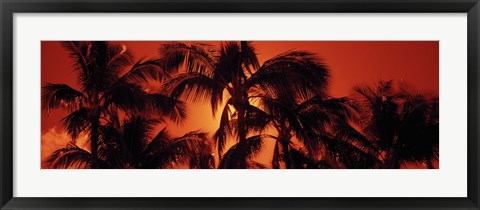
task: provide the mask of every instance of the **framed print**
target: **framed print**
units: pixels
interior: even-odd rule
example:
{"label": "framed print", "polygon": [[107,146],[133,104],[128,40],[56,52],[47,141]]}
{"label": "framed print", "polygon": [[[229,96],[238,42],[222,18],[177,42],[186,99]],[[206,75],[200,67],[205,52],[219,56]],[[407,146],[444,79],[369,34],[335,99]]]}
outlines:
{"label": "framed print", "polygon": [[357,208],[434,209],[478,209],[478,49],[478,1],[344,1],[219,1],[105,1],[75,2],[41,1],[2,1],[1,66],[1,205],[1,209],[65,209],[74,208],[97,209],[208,209],[212,208],[231,209],[353,209]]}

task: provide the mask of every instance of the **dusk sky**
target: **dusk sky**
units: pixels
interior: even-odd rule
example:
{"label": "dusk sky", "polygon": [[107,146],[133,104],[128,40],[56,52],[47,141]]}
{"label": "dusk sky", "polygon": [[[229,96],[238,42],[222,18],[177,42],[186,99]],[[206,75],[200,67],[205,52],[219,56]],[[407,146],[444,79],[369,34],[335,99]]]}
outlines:
{"label": "dusk sky", "polygon": [[[329,94],[333,97],[342,97],[350,94],[354,85],[361,84],[371,84],[380,80],[404,80],[412,84],[417,88],[431,90],[438,94],[439,86],[439,43],[434,41],[296,41],[253,41],[260,63],[280,53],[290,50],[306,50],[317,54],[330,71]],[[62,48],[59,42],[51,41],[43,41],[41,48],[41,78],[42,84],[49,83],[65,83],[77,89],[77,75],[72,69],[72,60],[68,58],[68,53]],[[189,110],[189,119],[182,125],[167,128],[172,134],[181,135],[189,131],[196,130],[211,132],[218,128],[219,120],[212,117],[210,106],[208,103],[192,105]],[[67,111],[57,110],[47,115],[46,111],[42,111],[42,157],[59,146],[49,142],[55,141],[60,145],[63,141],[48,139],[52,138],[69,138],[63,132],[60,120],[67,115]],[[158,50],[163,42],[151,41],[121,41],[133,55],[137,59],[144,57],[155,57],[159,55]],[[208,42],[215,47],[219,46],[219,42]]]}

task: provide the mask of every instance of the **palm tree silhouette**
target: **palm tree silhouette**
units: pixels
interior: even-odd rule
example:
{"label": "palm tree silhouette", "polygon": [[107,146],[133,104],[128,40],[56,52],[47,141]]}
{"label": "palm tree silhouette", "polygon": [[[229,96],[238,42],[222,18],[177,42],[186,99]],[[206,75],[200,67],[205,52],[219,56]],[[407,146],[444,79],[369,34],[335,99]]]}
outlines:
{"label": "palm tree silhouette", "polygon": [[91,42],[61,42],[64,48],[73,60],[73,69],[78,75],[79,91],[65,84],[47,84],[43,86],[42,101],[42,108],[48,112],[54,109],[62,108],[72,112],[62,120],[66,130],[74,141],[83,131],[89,134],[91,154],[93,157],[92,168],[99,167],[96,162],[98,157],[99,129],[101,125],[101,120],[110,108],[117,108],[128,115],[136,114],[149,111],[167,116],[176,121],[183,119],[186,115],[183,105],[162,94],[147,94],[139,83],[151,79],[162,79],[166,76],[162,68],[162,60],[144,59],[134,63],[131,55],[124,45],[115,44],[99,41]]}
{"label": "palm tree silhouette", "polygon": [[433,168],[433,161],[438,159],[439,132],[438,97],[431,92],[427,91],[419,91],[408,84],[403,82],[397,84],[392,81],[382,81],[372,86],[357,86],[354,88],[356,92],[355,97],[358,102],[363,120],[363,134],[356,137],[368,139],[376,145],[382,152],[383,168],[400,168],[402,163],[425,163],[429,168]]}
{"label": "palm tree silhouette", "polygon": [[[278,98],[271,98],[267,96],[259,96],[260,106],[268,114],[268,118],[277,132],[277,147],[274,155],[278,156],[279,150],[283,151],[282,158],[274,156],[273,161],[284,160],[286,169],[293,168],[340,167],[334,162],[338,161],[346,167],[351,168],[360,167],[359,164],[355,165],[347,163],[348,159],[357,158],[355,162],[359,162],[358,156],[375,161],[376,158],[370,156],[376,155],[376,148],[368,141],[361,139],[349,138],[342,134],[342,129],[349,128],[349,121],[357,121],[359,117],[354,107],[350,106],[346,98],[328,98],[327,94],[309,93],[309,98],[305,99],[294,93],[280,95]],[[293,139],[296,139],[301,145],[296,147]],[[342,153],[342,159],[338,158],[338,153]],[[275,166],[279,166],[279,162],[272,164]],[[333,156],[330,160],[329,156]]]}
{"label": "palm tree silhouette", "polygon": [[[258,100],[259,106],[265,113],[268,117],[263,116],[263,119],[269,120],[269,123],[258,124],[261,126],[267,126],[272,125],[277,134],[272,137],[277,141],[272,164],[274,168],[278,168],[279,166],[280,159],[282,159],[287,169],[296,168],[300,166],[292,159],[291,154],[292,150],[295,150],[294,145],[293,138],[299,140],[303,145],[307,146],[310,154],[313,158],[313,154],[317,152],[318,144],[311,141],[313,130],[319,130],[323,128],[316,122],[322,122],[315,120],[309,111],[308,106],[303,106],[309,102],[293,91],[288,93],[284,93],[279,95],[275,98],[270,97],[268,93],[262,93],[258,92],[254,98]],[[323,93],[317,97],[326,97],[326,93]],[[329,116],[322,116],[324,120],[329,120]],[[320,133],[326,132],[323,129]],[[279,155],[281,150],[283,154]],[[303,94],[307,96],[311,94]],[[297,103],[301,100],[301,104]]]}
{"label": "palm tree silhouette", "polygon": [[[324,91],[328,74],[327,70],[313,54],[305,51],[289,51],[264,62],[260,67],[255,50],[251,42],[243,41],[239,42],[223,42],[219,50],[210,50],[207,45],[199,43],[188,45],[181,43],[172,43],[164,45],[160,53],[164,55],[166,69],[177,70],[183,66],[187,72],[177,74],[164,85],[175,99],[184,94],[187,100],[210,100],[213,116],[223,101],[224,91],[228,93],[227,105],[223,108],[219,129],[214,136],[220,155],[226,143],[227,130],[232,127],[228,125],[232,115],[236,117],[237,144],[231,154],[235,160],[228,164],[227,168],[247,168],[247,154],[251,144],[247,138],[249,123],[246,118],[255,113],[248,113],[254,109],[250,102],[250,98],[255,89],[260,89],[272,95],[286,94],[288,88],[295,88],[296,92],[303,93],[310,89],[319,92]],[[255,137],[250,140],[259,139]]]}
{"label": "palm tree silhouette", "polygon": [[108,168],[106,162],[101,159],[94,157],[90,152],[83,149],[79,147],[73,142],[70,142],[63,148],[58,149],[49,156],[46,161],[49,167],[53,169],[81,169],[102,168]]}
{"label": "palm tree silhouette", "polygon": [[187,165],[191,168],[213,168],[213,157],[211,154],[212,148],[208,142],[205,133],[197,132],[190,132],[180,137],[172,137],[164,128],[154,135],[151,134],[156,124],[160,122],[158,119],[147,119],[141,116],[133,116],[120,122],[119,116],[114,114],[108,118],[109,122],[105,125],[100,125],[99,158],[95,159],[90,153],[78,147],[72,142],[65,147],[54,152],[48,159],[51,168],[89,168],[93,167],[92,163],[100,164],[102,168],[130,169],[137,168],[174,168],[178,165]]}
{"label": "palm tree silhouette", "polygon": [[113,168],[175,168],[175,165],[182,164],[188,164],[190,168],[213,168],[213,162],[212,149],[206,137],[206,133],[196,132],[190,132],[180,137],[172,137],[164,128],[154,135],[152,135],[156,125],[163,121],[159,119],[149,119],[142,116],[133,116],[120,122],[118,115],[113,114],[109,116],[109,122],[101,128],[102,134],[102,146],[100,150],[103,158],[108,163],[114,163]]}

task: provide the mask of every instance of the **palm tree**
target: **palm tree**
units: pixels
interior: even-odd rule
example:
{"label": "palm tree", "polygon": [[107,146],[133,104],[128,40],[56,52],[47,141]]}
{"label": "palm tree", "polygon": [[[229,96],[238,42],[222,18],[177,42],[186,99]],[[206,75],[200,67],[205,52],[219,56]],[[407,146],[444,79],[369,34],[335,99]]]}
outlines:
{"label": "palm tree", "polygon": [[46,161],[50,168],[57,169],[87,169],[94,168],[94,161],[96,165],[95,168],[98,167],[106,168],[107,164],[103,160],[99,159],[94,160],[95,157],[91,155],[91,153],[79,147],[73,142],[70,142],[63,148],[58,149],[51,154]]}
{"label": "palm tree", "polygon": [[260,66],[252,42],[240,41],[242,42],[230,42],[222,43],[219,50],[209,50],[208,45],[197,43],[190,45],[180,43],[172,43],[164,45],[161,52],[165,60],[165,67],[170,70],[176,70],[185,66],[185,72],[178,74],[164,85],[175,99],[182,95],[188,100],[210,100],[213,116],[223,101],[224,92],[228,93],[227,105],[223,108],[219,129],[214,136],[220,155],[225,145],[229,121],[234,114],[237,121],[236,131],[238,137],[233,156],[237,159],[234,164],[227,167],[236,168],[246,168],[247,151],[249,150],[249,144],[247,138],[249,124],[246,120],[250,110],[255,110],[250,103],[251,92],[258,88],[272,95],[285,94],[287,88],[295,88],[297,93],[303,93],[310,89],[316,92],[324,91],[328,75],[328,71],[314,54],[303,51],[292,51],[286,52],[266,61]]}
{"label": "palm tree", "polygon": [[[272,164],[274,168],[278,168],[280,159],[282,159],[287,169],[298,168],[296,162],[292,160],[291,154],[292,150],[295,150],[293,139],[297,139],[304,145],[308,147],[309,154],[313,157],[319,147],[315,147],[319,144],[311,142],[313,130],[320,130],[324,127],[316,122],[324,122],[320,120],[315,120],[307,108],[298,102],[305,103],[309,102],[300,95],[292,91],[287,93],[281,94],[273,98],[267,93],[262,92],[259,89],[254,97],[257,101],[258,99],[259,106],[265,113],[263,119],[269,120],[269,123],[259,124],[261,126],[267,126],[261,129],[269,128],[271,124],[276,131],[276,135],[272,137],[277,141]],[[327,94],[323,92],[319,97],[323,98]],[[329,120],[329,116],[323,116],[325,120]],[[279,155],[281,150],[284,155]]]}
{"label": "palm tree", "polygon": [[356,93],[355,97],[358,102],[362,113],[364,134],[357,137],[369,139],[372,142],[382,151],[383,168],[400,168],[401,164],[406,163],[425,163],[429,168],[433,168],[432,161],[438,160],[439,130],[438,105],[438,97],[431,92],[427,91],[419,91],[405,83],[400,83],[396,85],[393,81],[381,81],[373,86],[355,86]]}
{"label": "palm tree", "polygon": [[[283,160],[287,169],[292,168],[339,167],[336,161],[348,168],[352,168],[361,167],[358,158],[361,157],[365,160],[369,160],[375,163],[376,148],[368,141],[364,139],[353,138],[343,135],[342,130],[350,128],[350,121],[356,122],[359,118],[355,108],[351,106],[346,98],[328,98],[326,94],[319,94],[311,93],[305,95],[312,95],[308,98],[304,99],[294,93],[282,95],[276,98],[271,98],[267,96],[258,96],[261,107],[268,114],[268,118],[277,132],[277,146],[275,155],[278,155],[278,151],[283,151]],[[294,140],[295,139],[302,145],[296,146]],[[274,156],[273,160],[277,162],[280,158]],[[342,153],[342,158],[337,154]],[[322,160],[318,160],[320,154]],[[355,162],[351,160],[357,158]],[[278,163],[272,164],[278,166]]]}
{"label": "palm tree", "polygon": [[118,139],[113,138],[115,142],[120,142],[117,148],[121,148],[112,154],[128,154],[123,156],[123,162],[127,163],[135,168],[174,168],[176,164],[188,164],[190,168],[213,168],[213,163],[212,148],[206,137],[206,133],[192,131],[180,137],[173,137],[169,135],[165,127],[154,136],[150,135],[155,125],[162,120],[152,119],[147,119],[143,117],[136,116],[125,120],[120,129],[112,127],[118,124],[118,119],[111,117],[112,121],[116,121],[117,123],[110,123],[106,125],[111,127],[106,129],[112,129],[114,134]]}
{"label": "palm tree", "polygon": [[134,116],[128,119],[124,119],[121,124],[118,115],[111,115],[108,120],[109,122],[105,125],[100,126],[99,158],[97,159],[88,152],[76,146],[73,142],[53,153],[48,160],[50,164],[51,168],[93,168],[92,162],[95,162],[105,168],[127,169],[138,168],[175,168],[175,165],[187,164],[191,168],[213,168],[213,157],[211,154],[211,147],[206,138],[206,134],[198,132],[190,132],[180,137],[173,137],[169,135],[165,128],[161,129],[157,134],[152,135],[155,125],[161,121],[154,119],[149,119],[139,116]]}
{"label": "palm tree", "polygon": [[[101,119],[105,117],[105,112],[111,108],[117,108],[128,115],[151,111],[169,116],[177,122],[187,115],[183,106],[170,98],[161,94],[147,94],[139,83],[151,78],[162,80],[165,76],[161,60],[149,59],[140,60],[134,63],[133,58],[125,46],[106,42],[96,41],[92,42],[61,42],[63,46],[73,60],[73,70],[77,73],[79,90],[64,84],[47,84],[43,86],[42,101],[42,108],[48,112],[54,109],[62,108],[72,112],[62,120],[66,130],[74,141],[83,131],[89,134],[91,154],[94,161],[98,160],[99,129],[101,125]],[[93,167],[97,167],[97,163],[93,161]]]}
{"label": "palm tree", "polygon": [[156,126],[162,120],[156,119],[150,119],[140,116],[133,116],[128,119],[124,119],[122,124],[117,115],[111,115],[108,122],[102,129],[102,136],[103,154],[105,160],[110,163],[119,163],[115,168],[174,168],[176,164],[188,164],[190,168],[213,168],[213,158],[210,145],[206,137],[206,133],[196,132],[190,132],[180,137],[173,137],[169,135],[165,128],[161,129],[156,135],[151,135]]}

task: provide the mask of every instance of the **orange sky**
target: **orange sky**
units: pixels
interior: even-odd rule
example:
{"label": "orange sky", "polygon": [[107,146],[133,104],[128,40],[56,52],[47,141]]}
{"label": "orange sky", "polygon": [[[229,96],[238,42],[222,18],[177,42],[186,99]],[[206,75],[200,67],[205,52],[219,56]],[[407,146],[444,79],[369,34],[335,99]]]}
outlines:
{"label": "orange sky", "polygon": [[[435,41],[254,41],[253,44],[257,51],[260,63],[280,53],[293,49],[310,51],[316,53],[330,69],[330,75],[329,94],[334,97],[340,97],[348,95],[354,85],[366,83],[370,84],[375,81],[382,80],[405,80],[420,89],[427,89],[438,92],[439,86],[439,43]],[[59,42],[53,41],[42,41],[41,46],[41,83],[64,83],[77,88],[76,75],[72,70],[72,64],[66,51],[61,47]],[[176,126],[171,130],[173,135],[181,135],[188,131],[197,130],[212,132],[218,127],[218,119],[213,119],[210,108],[208,104],[194,104],[195,109],[190,109],[190,117],[183,126]],[[147,41],[122,41],[136,58],[158,56],[158,49],[163,42]],[[42,143],[46,135],[50,135],[55,126],[57,133],[62,133],[60,120],[68,113],[60,110],[52,112],[48,117],[46,112],[42,110]],[[205,42],[218,47],[219,42]]]}

